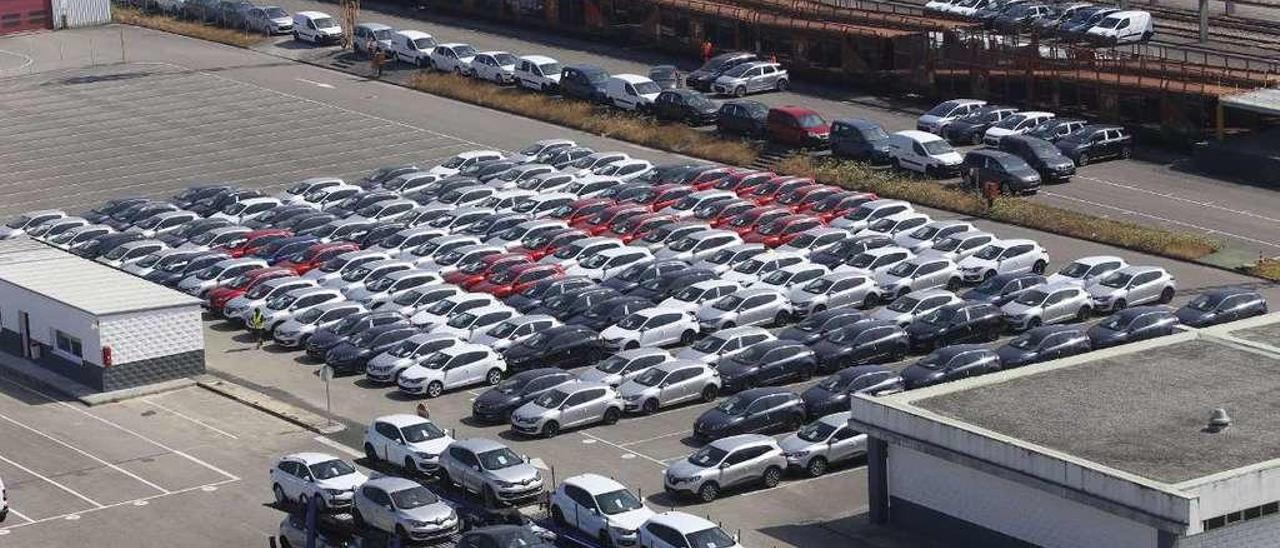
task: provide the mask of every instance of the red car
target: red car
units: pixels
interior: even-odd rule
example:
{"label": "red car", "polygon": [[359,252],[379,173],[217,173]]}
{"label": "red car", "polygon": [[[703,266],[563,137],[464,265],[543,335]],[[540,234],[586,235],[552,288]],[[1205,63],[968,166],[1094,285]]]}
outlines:
{"label": "red car", "polygon": [[228,283],[210,290],[207,294],[210,310],[220,314],[228,301],[242,295],[257,285],[268,280],[296,275],[291,269],[276,267],[266,267],[248,271]]}
{"label": "red car", "polygon": [[814,110],[796,106],[784,106],[770,109],[766,117],[765,129],[768,140],[779,143],[799,147],[827,148],[830,138],[830,124],[826,121]]}
{"label": "red car", "polygon": [[502,271],[516,264],[532,264],[528,256],[518,253],[499,253],[486,256],[478,261],[463,266],[458,270],[444,275],[444,281],[469,290],[473,286],[485,280],[494,274]]}
{"label": "red car", "polygon": [[237,258],[251,255],[262,247],[276,240],[292,236],[293,232],[286,229],[280,229],[272,228],[252,231],[246,234],[246,239],[237,243],[226,246],[222,246],[219,248],[225,251],[233,258]]}
{"label": "red car", "polygon": [[349,242],[334,242],[330,243],[321,243],[309,247],[297,257],[280,262],[276,266],[292,269],[298,275],[302,275],[311,270],[320,266],[326,261],[343,253],[360,250],[360,245]]}
{"label": "red car", "polygon": [[790,210],[784,207],[774,206],[759,206],[732,218],[720,228],[735,230],[741,237],[751,232],[758,226],[762,226],[784,216],[791,214]]}
{"label": "red car", "polygon": [[524,263],[511,266],[504,271],[496,274],[470,288],[473,291],[489,293],[499,298],[504,298],[523,291],[534,284],[544,280],[561,278],[565,276],[564,269],[559,265],[551,265],[531,263]]}
{"label": "red car", "polygon": [[585,231],[569,228],[547,231],[532,238],[523,240],[522,245],[509,250],[514,253],[522,253],[536,261],[548,255],[552,254],[561,247],[579,239],[588,237]]}
{"label": "red car", "polygon": [[778,176],[774,173],[769,171],[743,171],[722,179],[715,184],[714,188],[721,190],[727,190],[735,192],[741,196],[743,196],[753,188]]}
{"label": "red car", "polygon": [[778,218],[766,224],[760,224],[752,231],[743,236],[745,243],[762,243],[767,247],[774,248],[789,242],[801,232],[823,226],[822,222],[817,217],[801,214],[790,214]]}
{"label": "red car", "polygon": [[688,184],[698,191],[711,189],[718,183],[726,178],[731,177],[743,171],[741,168],[733,167],[717,167],[701,172],[690,180]]}
{"label": "red car", "polygon": [[805,209],[810,205],[827,197],[839,193],[840,189],[828,185],[818,184],[810,184],[792,190],[789,192],[780,196],[776,202],[780,205],[784,205],[790,208],[795,212],[799,212]]}
{"label": "red car", "polygon": [[760,205],[768,205],[787,193],[805,186],[813,184],[812,179],[788,176],[781,176],[756,186],[744,197],[754,201]]}
{"label": "red car", "polygon": [[649,231],[657,227],[675,222],[679,219],[674,215],[655,213],[647,213],[634,216],[622,222],[612,225],[607,236],[619,238],[625,243],[629,243],[636,239],[640,238]]}
{"label": "red car", "polygon": [[626,203],[607,207],[595,215],[573,224],[570,226],[584,231],[593,236],[601,235],[608,230],[610,226],[636,215],[650,212],[646,205]]}
{"label": "red car", "polygon": [[567,224],[573,225],[592,216],[597,214],[606,208],[616,204],[614,200],[607,198],[586,198],[574,202],[554,212],[552,216],[566,221]]}
{"label": "red car", "polygon": [[810,204],[808,208],[801,211],[809,214],[818,216],[825,223],[829,223],[835,218],[841,216],[867,202],[879,199],[875,193],[855,192],[844,192],[829,196],[819,201]]}
{"label": "red car", "polygon": [[676,183],[671,184],[666,184],[657,186],[633,200],[633,203],[643,204],[648,206],[651,211],[659,211],[674,204],[683,198],[693,193],[692,187]]}
{"label": "red car", "polygon": [[725,223],[734,216],[756,207],[754,202],[738,198],[715,201],[695,210],[694,218],[706,221],[713,227],[717,227]]}

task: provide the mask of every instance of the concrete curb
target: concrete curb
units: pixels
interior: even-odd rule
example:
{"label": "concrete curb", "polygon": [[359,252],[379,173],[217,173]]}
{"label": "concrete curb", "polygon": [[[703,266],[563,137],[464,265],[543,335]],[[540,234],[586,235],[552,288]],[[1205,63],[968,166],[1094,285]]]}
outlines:
{"label": "concrete curb", "polygon": [[194,382],[197,386],[259,410],[317,433],[328,435],[345,430],[345,426],[320,415],[310,412],[235,383],[210,375],[205,375],[195,378]]}

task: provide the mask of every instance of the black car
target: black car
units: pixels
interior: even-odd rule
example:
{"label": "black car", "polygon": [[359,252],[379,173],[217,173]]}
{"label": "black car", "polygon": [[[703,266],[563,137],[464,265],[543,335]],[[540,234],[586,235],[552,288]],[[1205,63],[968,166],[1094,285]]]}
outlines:
{"label": "black car", "polygon": [[647,281],[665,273],[689,268],[689,263],[674,259],[662,259],[654,262],[632,265],[616,275],[609,278],[602,282],[603,286],[615,289],[620,292],[627,292]]}
{"label": "black car", "polygon": [[794,381],[805,381],[812,377],[817,368],[817,361],[815,353],[805,345],[791,340],[779,339],[758,343],[720,363],[716,367],[722,380],[721,391],[726,393],[775,384],[781,384]]}
{"label": "black car", "polygon": [[512,160],[500,159],[502,160],[493,160],[477,164],[463,172],[469,176],[474,177],[483,183],[486,183],[495,179],[504,172],[523,164]]}
{"label": "black car", "polygon": [[176,287],[181,280],[214,264],[231,257],[223,251],[211,250],[203,252],[182,260],[174,260],[162,259],[152,271],[143,278],[149,281],[170,287]]}
{"label": "black car", "polygon": [[615,324],[628,315],[637,311],[653,307],[654,303],[645,298],[632,296],[620,296],[597,303],[581,313],[569,318],[566,322],[587,327],[597,331],[601,331]]}
{"label": "black car", "polygon": [[1075,355],[1090,351],[1092,347],[1089,337],[1083,326],[1059,325],[1052,325],[1034,328],[1019,336],[997,350],[1002,366],[1008,369]]}
{"label": "black car", "polygon": [[953,381],[997,371],[1002,368],[1001,357],[996,352],[979,345],[964,344],[945,347],[930,354],[905,368],[901,373],[906,389],[913,389]]}
{"label": "black car", "polygon": [[582,64],[566,65],[562,69],[559,85],[562,94],[569,97],[592,102],[604,102],[606,97],[605,86],[611,75],[604,69],[596,65]]}
{"label": "black car", "polygon": [[1116,313],[1088,329],[1087,334],[1094,349],[1104,348],[1173,334],[1178,321],[1172,310],[1161,306],[1140,306],[1122,310]]}
{"label": "black car", "polygon": [[618,202],[633,201],[651,192],[654,187],[652,184],[638,181],[632,181],[615,184],[597,194],[596,197],[606,198],[610,198]]}
{"label": "black car", "polygon": [[739,198],[729,198],[715,201],[711,203],[703,205],[697,208],[694,213],[694,218],[700,220],[707,221],[719,217],[728,217],[742,213],[754,208],[758,205],[751,201]]}
{"label": "black car", "polygon": [[107,225],[118,230],[124,230],[133,224],[149,217],[163,213],[177,211],[180,209],[176,206],[165,202],[145,202],[123,210],[111,216],[106,222]]}
{"label": "black car", "polygon": [[323,361],[336,372],[344,374],[364,372],[367,362],[375,356],[390,349],[401,342],[421,332],[417,328],[395,324],[389,324],[365,330],[337,344],[326,353]]}
{"label": "black car", "polygon": [[455,546],[471,548],[491,548],[510,547],[533,548],[554,548],[556,545],[553,539],[544,538],[538,535],[533,528],[519,525],[494,525],[475,528],[463,534]]}
{"label": "black car", "polygon": [[610,354],[600,339],[598,332],[581,326],[571,325],[563,325],[550,328],[539,332],[503,351],[509,372],[518,372],[538,367],[555,367],[563,369],[569,369],[593,364]]}
{"label": "black car", "polygon": [[581,289],[575,290],[544,300],[541,306],[535,308],[532,313],[550,315],[562,321],[584,312],[596,304],[622,295],[614,289],[601,287],[586,287]]}
{"label": "black car", "polygon": [[1101,159],[1115,158],[1126,159],[1132,155],[1132,139],[1127,130],[1119,126],[1095,125],[1088,125],[1064,137],[1055,143],[1059,150],[1079,166],[1084,166]]}
{"label": "black car", "polygon": [[358,236],[354,234],[339,238],[334,238],[355,242],[362,248],[367,248],[373,246],[387,238],[410,227],[406,224],[395,222],[397,223],[376,223],[371,227]]}
{"label": "black car", "polygon": [[1175,314],[1181,323],[1194,327],[1205,327],[1265,314],[1268,312],[1267,302],[1261,294],[1253,290],[1238,288],[1226,288],[1209,290],[1177,310]]}
{"label": "black car", "polygon": [[628,295],[645,298],[657,303],[673,295],[684,288],[703,281],[717,279],[721,276],[712,270],[700,268],[685,268],[666,272],[645,281],[630,291]]}
{"label": "black car", "polygon": [[318,212],[298,215],[290,218],[278,227],[297,233],[302,233],[325,225],[337,219],[337,217],[328,213]]}
{"label": "black car", "polygon": [[751,137],[762,138],[766,132],[766,120],[769,110],[768,106],[758,101],[740,99],[722,103],[718,111],[716,126],[719,133],[729,135],[741,135]]}
{"label": "black car", "polygon": [[808,417],[821,417],[834,413],[848,411],[850,407],[850,396],[854,394],[866,394],[875,396],[892,394],[905,390],[904,380],[895,371],[879,365],[865,365],[843,369],[828,377],[818,384],[804,391],[801,395]]}
{"label": "black car", "polygon": [[475,420],[489,424],[506,423],[515,409],[531,401],[546,391],[566,383],[576,381],[577,377],[572,373],[556,368],[540,368],[523,371],[512,376],[482,393],[473,401],[472,416]]}
{"label": "black car", "polygon": [[108,234],[83,243],[71,248],[71,253],[87,259],[95,259],[107,253],[118,246],[131,242],[145,239],[143,234],[136,232],[119,232]]}
{"label": "black car", "polygon": [[896,361],[907,354],[909,347],[909,338],[906,332],[893,321],[866,321],[836,329],[810,346],[816,353],[820,368],[824,371],[832,371],[851,366]]}
{"label": "black car", "polygon": [[220,194],[232,191],[236,188],[230,185],[216,184],[210,184],[206,185],[196,185],[187,188],[172,197],[170,202],[181,208],[186,208],[197,202],[214,196]]}
{"label": "black car", "polygon": [[276,227],[281,225],[290,219],[303,215],[317,213],[315,209],[305,204],[285,204],[270,210],[255,218],[245,222],[244,225],[254,229],[260,229]]}
{"label": "black car", "polygon": [[1001,139],[999,146],[1000,150],[1014,155],[1020,158],[1039,174],[1041,181],[1048,182],[1063,183],[1069,181],[1076,171],[1075,164],[1058,150],[1051,142],[1040,138],[1023,135],[1011,135]]}
{"label": "black car", "polygon": [[456,189],[471,186],[475,186],[481,184],[478,180],[472,177],[459,175],[453,175],[424,185],[410,192],[404,194],[400,197],[414,200],[420,203],[428,203],[449,192]]}
{"label": "black car", "polygon": [[708,442],[735,435],[754,433],[784,432],[798,430],[807,417],[803,402],[798,395],[784,388],[766,387],[746,390],[726,399],[715,407],[701,414],[693,423],[693,438],[699,441]]}
{"label": "black car", "polygon": [[266,260],[270,264],[283,260],[293,254],[306,249],[315,243],[319,243],[319,239],[314,236],[308,235],[299,235],[275,240],[256,250],[252,256]]}
{"label": "black car", "polygon": [[1003,315],[999,307],[986,302],[962,302],[944,306],[912,322],[906,329],[910,342],[910,348],[917,352],[929,351],[960,342],[996,341],[1005,328]]}
{"label": "black car", "polygon": [[865,119],[855,118],[842,118],[832,122],[830,131],[831,151],[833,156],[852,159],[877,164],[884,164],[890,161],[888,141],[888,135],[880,125]]}
{"label": "black car", "polygon": [[380,190],[358,193],[346,198],[340,202],[334,207],[326,209],[326,212],[334,215],[340,218],[346,218],[352,216],[358,211],[368,206],[376,204],[381,202],[393,200],[400,198],[399,194],[393,191]]}
{"label": "black car", "polygon": [[209,218],[205,219],[197,219],[185,224],[177,230],[156,237],[168,246],[175,248],[190,240],[192,238],[202,233],[215,229],[233,225],[234,224],[231,220],[223,218]]}
{"label": "black car", "polygon": [[584,276],[570,276],[564,278],[540,281],[528,287],[522,292],[507,297],[503,302],[521,312],[527,314],[531,313],[541,305],[543,301],[560,295],[569,292],[595,286],[594,281]]}
{"label": "black car", "polygon": [[[1080,119],[1062,118],[1055,118],[1046,121],[1025,134],[1027,136],[1045,140],[1053,143],[1087,125],[1086,121]],[[1005,140],[1013,136],[1002,138],[1002,145]]]}
{"label": "black car", "polygon": [[1027,194],[1036,194],[1041,184],[1040,174],[1021,158],[1007,152],[989,149],[975,149],[965,154],[961,168],[963,186],[975,190],[989,181],[994,181],[999,184],[1000,193],[1008,195]]}
{"label": "black car", "polygon": [[403,175],[416,172],[423,171],[419,166],[411,164],[403,164],[399,165],[387,166],[378,168],[371,172],[363,178],[356,182],[357,186],[367,189],[381,186]]}
{"label": "black car", "polygon": [[477,236],[483,241],[492,238],[516,225],[531,219],[528,215],[510,212],[508,213],[497,213],[481,219],[467,226],[461,233]]}
{"label": "black car", "polygon": [[1036,22],[1043,18],[1056,16],[1056,10],[1053,6],[1042,4],[1023,3],[1014,5],[1002,12],[992,20],[992,26],[1005,32],[1017,33],[1034,28]]}
{"label": "black car", "polygon": [[820,311],[812,314],[797,324],[786,328],[778,334],[779,338],[795,341],[804,344],[813,344],[834,330],[865,320],[869,316],[865,312],[848,307],[842,307]]}
{"label": "black car", "polygon": [[682,76],[676,66],[672,65],[659,65],[651,67],[647,76],[656,83],[661,89],[666,90],[677,89],[681,87]]}
{"label": "black car", "polygon": [[685,82],[688,87],[703,91],[710,91],[712,83],[727,70],[735,66],[745,63],[759,60],[758,56],[754,53],[739,51],[733,51],[716,55],[710,58],[700,67],[686,76]]}
{"label": "black car", "polygon": [[998,274],[987,279],[978,286],[960,295],[961,298],[967,301],[978,301],[990,303],[996,306],[1002,306],[1015,299],[1023,292],[1030,288],[1046,283],[1045,276],[1029,273],[1023,274]]}
{"label": "black car", "polygon": [[824,249],[813,252],[810,258],[811,262],[833,269],[854,257],[867,251],[896,244],[893,238],[888,235],[878,235],[859,236],[846,239]]}
{"label": "black car", "polygon": [[1011,8],[1019,4],[1026,2],[1028,0],[994,0],[984,7],[975,11],[969,18],[982,23],[985,28],[993,28],[995,19],[1006,12]]}
{"label": "black car", "polygon": [[370,328],[391,325],[406,327],[410,325],[407,319],[395,312],[362,312],[347,316],[333,326],[319,329],[309,338],[306,344],[306,352],[309,357],[316,360],[323,360],[328,351],[348,338]]}
{"label": "black car", "polygon": [[986,105],[967,115],[957,119],[945,126],[941,135],[953,144],[971,144],[978,145],[982,144],[985,133],[992,125],[1017,112],[1017,108],[992,105]]}
{"label": "black car", "polygon": [[261,191],[249,189],[232,189],[227,191],[218,193],[213,196],[198,201],[186,208],[184,208],[203,216],[208,216],[221,211],[231,205],[248,198],[263,197],[264,195]]}
{"label": "black car", "polygon": [[101,224],[106,222],[112,215],[137,205],[149,202],[149,199],[140,197],[129,197],[110,200],[95,208],[80,215],[84,219],[93,224]]}
{"label": "black car", "polygon": [[701,126],[715,124],[718,116],[719,105],[698,91],[687,89],[667,89],[659,94],[655,99],[652,109],[653,114],[658,120],[683,122],[691,126]]}

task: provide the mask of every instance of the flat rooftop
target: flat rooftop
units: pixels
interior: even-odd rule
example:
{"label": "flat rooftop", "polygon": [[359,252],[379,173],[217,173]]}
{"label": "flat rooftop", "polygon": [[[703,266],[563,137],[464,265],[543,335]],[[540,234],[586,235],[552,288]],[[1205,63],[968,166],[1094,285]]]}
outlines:
{"label": "flat rooftop", "polygon": [[[1175,484],[1280,457],[1280,356],[1213,338],[1201,337],[1144,349],[1018,375],[1001,382],[985,383],[912,401],[913,406],[1009,437],[1049,448],[1075,457],[1168,484]],[[1229,429],[1215,434],[1204,431],[1213,408],[1225,408],[1234,422]],[[1266,326],[1273,342],[1280,336],[1280,324]]]}
{"label": "flat rooftop", "polygon": [[1276,347],[1280,347],[1280,322],[1273,324],[1231,331],[1231,335],[1250,341]]}

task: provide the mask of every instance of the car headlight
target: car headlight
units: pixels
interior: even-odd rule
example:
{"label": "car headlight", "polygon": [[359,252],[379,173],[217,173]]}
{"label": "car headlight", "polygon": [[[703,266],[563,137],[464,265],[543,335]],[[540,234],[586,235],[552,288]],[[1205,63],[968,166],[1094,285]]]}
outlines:
{"label": "car headlight", "polygon": [[788,458],[802,458],[806,456],[810,453],[808,450],[800,450],[796,451],[784,453],[784,456]]}
{"label": "car headlight", "polygon": [[408,520],[408,523],[413,527],[425,527],[430,526],[435,524],[431,522],[420,521],[416,520]]}
{"label": "car headlight", "polygon": [[516,487],[520,485],[519,483],[502,480],[494,480],[500,487],[504,487],[509,488]]}
{"label": "car headlight", "polygon": [[426,452],[415,452],[415,454],[418,458],[428,460],[432,460],[437,459],[439,455]]}
{"label": "car headlight", "polygon": [[330,496],[338,496],[350,492],[350,490],[340,489],[331,489],[327,488],[323,489],[324,493]]}
{"label": "car headlight", "polygon": [[609,530],[611,534],[616,537],[629,537],[637,535],[637,530],[614,526],[609,526]]}

